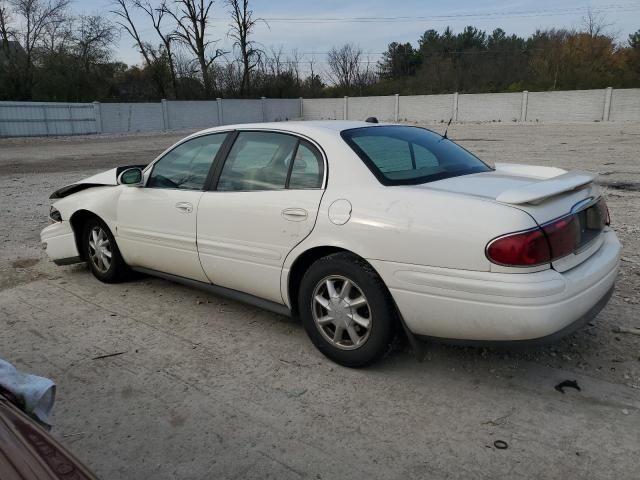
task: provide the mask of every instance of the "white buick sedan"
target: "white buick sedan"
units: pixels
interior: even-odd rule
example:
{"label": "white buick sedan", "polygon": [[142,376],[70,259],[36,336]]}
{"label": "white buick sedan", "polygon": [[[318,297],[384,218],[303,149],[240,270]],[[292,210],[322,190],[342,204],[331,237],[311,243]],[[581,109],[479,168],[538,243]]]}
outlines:
{"label": "white buick sedan", "polygon": [[410,336],[478,342],[520,342],[555,339],[570,332],[597,314],[610,299],[617,273],[621,246],[610,226],[606,204],[589,173],[514,164],[496,164],[494,169],[452,141],[425,128],[362,122],[328,121],[253,124],[217,127],[193,134],[169,148],[146,167],[120,167],[63,188],[52,194],[51,223],[40,233],[48,254],[58,265],[86,261],[96,277],[103,282],[121,282],[133,270],[202,288],[284,314],[299,316],[314,345],[326,356],[345,366],[363,366],[383,356],[397,333],[403,330]]}

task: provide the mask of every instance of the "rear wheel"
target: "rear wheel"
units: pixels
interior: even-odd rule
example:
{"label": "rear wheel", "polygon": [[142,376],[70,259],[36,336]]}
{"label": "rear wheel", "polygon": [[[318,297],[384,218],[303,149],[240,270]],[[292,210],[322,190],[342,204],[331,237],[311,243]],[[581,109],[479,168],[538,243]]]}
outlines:
{"label": "rear wheel", "polygon": [[85,224],[83,230],[83,242],[85,257],[95,277],[101,281],[107,283],[116,283],[124,280],[130,275],[130,270],[122,258],[112,233],[103,221],[97,218],[91,218]]}
{"label": "rear wheel", "polygon": [[387,353],[394,338],[397,321],[393,303],[383,282],[371,267],[357,256],[347,253],[337,253],[320,259],[314,263],[304,275],[300,288],[298,302],[300,313],[305,329],[312,341],[323,354],[339,364],[350,367],[362,367],[379,359]]}

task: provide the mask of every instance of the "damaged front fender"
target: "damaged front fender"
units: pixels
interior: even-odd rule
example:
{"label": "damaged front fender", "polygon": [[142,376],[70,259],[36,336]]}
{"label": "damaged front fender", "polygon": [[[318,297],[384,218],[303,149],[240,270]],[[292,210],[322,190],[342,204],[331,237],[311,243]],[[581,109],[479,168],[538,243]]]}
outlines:
{"label": "damaged front fender", "polygon": [[92,176],[74,183],[61,188],[55,191],[50,195],[49,199],[60,199],[86,189],[101,186],[117,186],[117,178],[122,171],[132,168],[140,168],[144,169],[147,165],[130,165],[128,166],[120,166]]}

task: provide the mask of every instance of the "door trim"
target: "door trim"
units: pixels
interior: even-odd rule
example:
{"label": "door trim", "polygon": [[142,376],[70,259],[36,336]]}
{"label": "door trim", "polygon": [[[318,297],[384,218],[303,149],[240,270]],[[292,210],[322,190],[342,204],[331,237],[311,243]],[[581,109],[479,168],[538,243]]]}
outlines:
{"label": "door trim", "polygon": [[268,300],[243,292],[212,284],[190,279],[167,273],[141,267],[132,267],[132,270],[145,274],[161,278],[173,282],[200,289],[221,296],[228,298],[285,316],[289,317],[293,316],[291,310],[285,305]]}

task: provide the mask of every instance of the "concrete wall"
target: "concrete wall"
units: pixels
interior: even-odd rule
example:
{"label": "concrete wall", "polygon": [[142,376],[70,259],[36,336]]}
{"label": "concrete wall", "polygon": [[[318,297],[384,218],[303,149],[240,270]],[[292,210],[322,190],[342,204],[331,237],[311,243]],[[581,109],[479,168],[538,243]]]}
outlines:
{"label": "concrete wall", "polygon": [[640,120],[640,89],[626,89],[622,90],[613,90],[612,95],[609,120],[612,121],[636,121]]}
{"label": "concrete wall", "polygon": [[603,120],[603,115],[606,90],[596,90],[559,91],[553,92],[529,92],[526,121],[535,122],[590,122]]}
{"label": "concrete wall", "polygon": [[369,117],[373,116],[377,117],[379,121],[387,121],[391,122],[396,121],[395,115],[396,103],[396,96],[373,96],[371,97],[353,97],[348,99],[347,112],[347,118],[350,120],[364,120]]}
{"label": "concrete wall", "polygon": [[461,94],[303,99],[219,99],[215,101],[164,101],[160,103],[56,103],[34,102],[0,102],[0,137],[15,136],[64,135],[102,133],[130,133],[148,131],[200,129],[221,125],[269,121],[339,119],[363,120],[373,115],[381,121],[396,121],[416,123],[431,123],[446,122],[450,119],[461,122],[518,122],[595,122],[599,121],[640,122],[640,89],[613,90],[609,88],[594,90],[481,94]]}
{"label": "concrete wall", "polygon": [[281,121],[301,119],[301,99],[251,99],[247,100],[225,99],[214,101],[163,101],[159,103],[62,103],[36,102],[0,102],[0,137],[62,135],[106,133],[132,133],[150,131],[177,130],[194,130],[229,124],[271,121]]}
{"label": "concrete wall", "polygon": [[463,94],[458,96],[458,104],[457,121],[465,122],[468,121],[484,121],[515,122],[520,121],[521,117],[522,99],[523,93],[496,93],[494,94]]}
{"label": "concrete wall", "polygon": [[166,110],[166,130],[197,129],[201,129],[213,127],[220,124],[218,116],[218,101],[165,101],[163,103]]}
{"label": "concrete wall", "polygon": [[303,99],[303,119],[306,120],[344,119],[344,98],[323,98],[321,99]]}
{"label": "concrete wall", "polygon": [[248,123],[261,122],[263,118],[263,106],[261,100],[229,99],[221,100],[223,121],[224,124],[231,124]]}
{"label": "concrete wall", "polygon": [[96,116],[93,104],[81,104],[34,102],[0,102],[0,137],[88,134],[97,133]]}
{"label": "concrete wall", "polygon": [[399,100],[399,120],[414,123],[425,123],[446,122],[452,117],[453,111],[453,100],[454,96],[451,94],[444,94],[442,95],[431,95],[401,96]]}
{"label": "concrete wall", "polygon": [[147,131],[160,131],[164,129],[164,124],[162,106],[160,103],[105,103],[99,105],[101,122],[101,133],[131,133]]}
{"label": "concrete wall", "polygon": [[299,119],[302,117],[301,112],[301,99],[264,99],[264,121],[270,122],[273,121],[285,121]]}
{"label": "concrete wall", "polygon": [[[451,119],[460,122],[561,122],[640,121],[640,89],[614,90],[610,89],[571,91],[499,93],[489,94],[457,94],[402,96],[398,97],[397,114],[398,121],[417,123],[430,123],[447,122]],[[362,97],[311,99],[303,99],[303,118],[307,120],[328,119],[343,119],[346,105],[347,118],[353,120],[363,120],[370,116],[375,116],[381,121],[394,121],[396,117],[395,96],[382,96],[378,97]]]}

